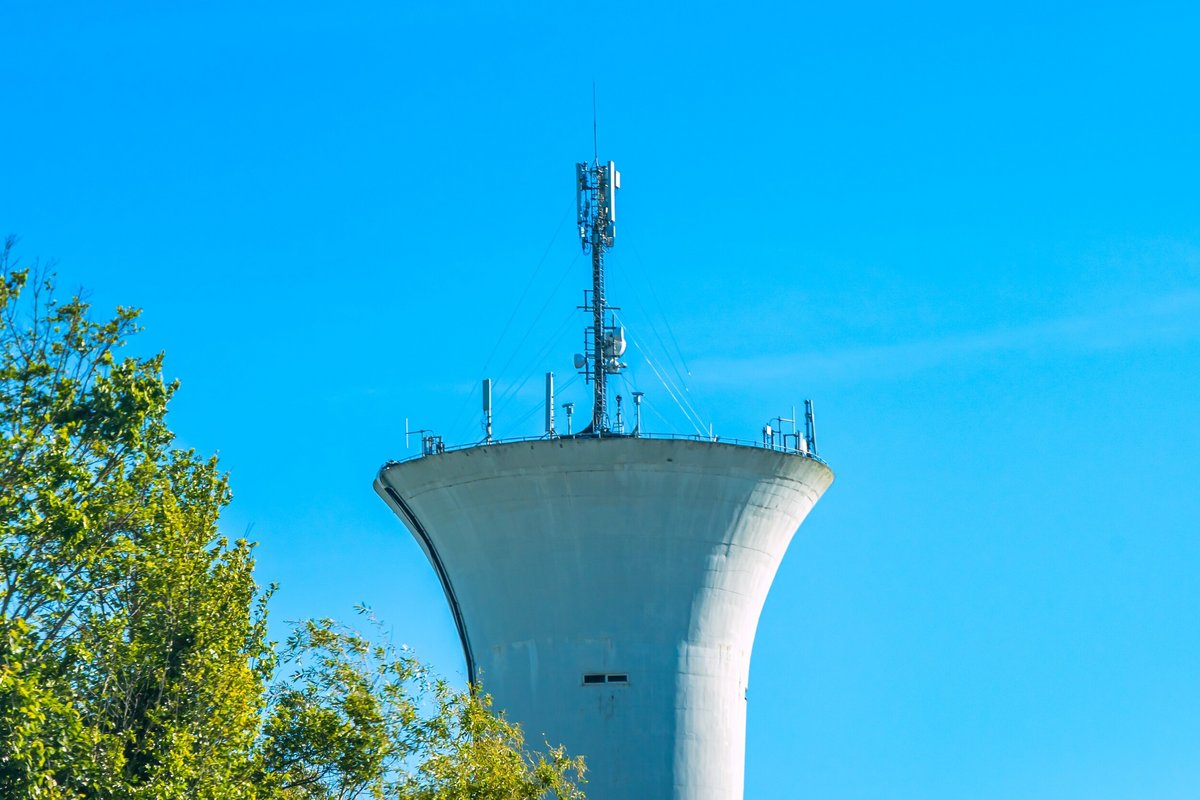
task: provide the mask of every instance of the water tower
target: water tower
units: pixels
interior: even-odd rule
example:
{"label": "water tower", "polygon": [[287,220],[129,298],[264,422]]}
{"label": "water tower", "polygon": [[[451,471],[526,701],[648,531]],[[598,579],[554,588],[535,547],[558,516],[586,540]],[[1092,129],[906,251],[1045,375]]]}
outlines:
{"label": "water tower", "polygon": [[767,592],[792,536],[834,478],[816,452],[811,404],[806,404],[805,431],[788,435],[765,427],[762,441],[649,434],[638,419],[631,428],[609,419],[607,377],[623,370],[624,332],[607,311],[604,289],[604,254],[613,244],[618,173],[612,164],[577,164],[580,234],[592,266],[592,289],[584,306],[592,320],[576,363],[594,389],[590,422],[578,432],[555,431],[552,379],[547,380],[546,433],[537,438],[494,440],[490,428],[490,381],[483,384],[487,434],[479,444],[447,448],[436,435],[423,436],[420,456],[384,465],[374,487],[415,537],[438,574],[460,635],[470,681],[480,683],[510,719],[521,724],[530,742],[560,742],[589,761],[587,796],[593,800],[733,800],[743,797],[747,681],[754,634]]}

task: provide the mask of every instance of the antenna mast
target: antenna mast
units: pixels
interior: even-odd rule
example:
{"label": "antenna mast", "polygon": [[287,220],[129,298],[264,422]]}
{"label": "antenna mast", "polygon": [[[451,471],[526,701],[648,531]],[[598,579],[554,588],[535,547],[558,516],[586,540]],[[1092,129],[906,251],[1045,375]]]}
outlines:
{"label": "antenna mast", "polygon": [[585,162],[576,163],[578,224],[583,251],[592,253],[592,287],[589,298],[586,291],[583,310],[592,312],[592,326],[585,330],[585,355],[576,359],[576,366],[593,383],[594,391],[591,431],[595,433],[608,431],[606,383],[607,374],[617,374],[625,365],[618,360],[626,348],[623,329],[605,322],[606,302],[604,280],[604,253],[613,245],[615,233],[615,193],[620,185],[620,175],[612,161],[602,166],[597,160],[590,165]]}

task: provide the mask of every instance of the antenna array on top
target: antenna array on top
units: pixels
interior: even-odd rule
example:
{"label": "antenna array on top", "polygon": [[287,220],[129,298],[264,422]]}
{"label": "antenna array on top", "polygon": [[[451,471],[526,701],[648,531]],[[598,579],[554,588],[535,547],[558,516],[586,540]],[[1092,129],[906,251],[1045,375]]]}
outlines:
{"label": "antenna array on top", "polygon": [[592,325],[585,331],[585,353],[576,357],[576,367],[583,367],[583,375],[593,383],[594,390],[591,432],[608,431],[606,376],[618,373],[625,365],[618,360],[625,350],[624,334],[614,324],[605,322],[606,304],[604,281],[604,252],[613,245],[615,236],[615,194],[620,185],[620,175],[612,161],[602,166],[597,161],[590,164],[583,162],[576,165],[577,219],[583,250],[591,253],[593,279],[590,296],[585,292],[584,310],[592,313]]}

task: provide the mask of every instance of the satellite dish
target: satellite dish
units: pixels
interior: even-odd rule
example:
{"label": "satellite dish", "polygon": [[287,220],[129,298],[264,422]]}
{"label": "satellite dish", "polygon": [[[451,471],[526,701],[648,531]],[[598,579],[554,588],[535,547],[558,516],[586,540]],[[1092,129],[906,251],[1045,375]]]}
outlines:
{"label": "satellite dish", "polygon": [[584,367],[586,363],[586,359],[583,354],[575,353],[573,359],[574,366],[576,369],[580,369]]}

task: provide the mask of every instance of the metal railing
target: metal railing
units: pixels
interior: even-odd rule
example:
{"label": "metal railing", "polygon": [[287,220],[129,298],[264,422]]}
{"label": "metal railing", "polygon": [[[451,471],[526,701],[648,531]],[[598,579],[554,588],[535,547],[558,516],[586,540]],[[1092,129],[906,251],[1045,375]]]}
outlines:
{"label": "metal railing", "polygon": [[589,439],[633,439],[686,440],[769,450],[809,459],[827,466],[827,462],[815,454],[779,444],[773,441],[758,441],[719,436],[711,436],[695,434],[649,433],[618,433],[609,431],[583,434],[526,436],[498,439],[446,446],[439,435],[422,437],[422,448],[420,453],[400,459],[388,460],[385,467],[426,457],[463,450],[526,442]]}

